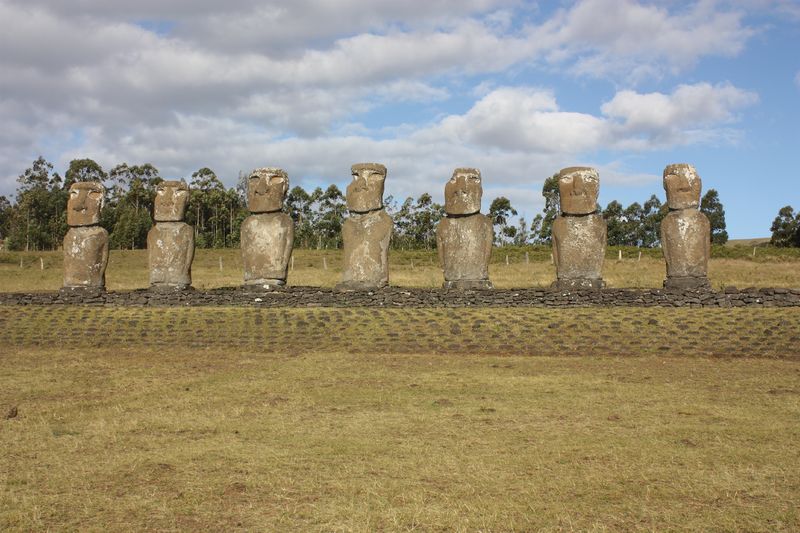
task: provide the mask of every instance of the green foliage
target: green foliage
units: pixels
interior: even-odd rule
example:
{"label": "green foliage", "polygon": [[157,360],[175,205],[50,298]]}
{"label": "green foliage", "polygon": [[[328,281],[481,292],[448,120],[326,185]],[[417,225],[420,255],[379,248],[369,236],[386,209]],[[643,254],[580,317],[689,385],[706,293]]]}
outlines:
{"label": "green foliage", "polygon": [[650,248],[658,245],[660,241],[660,223],[668,210],[654,194],[642,206],[636,201],[625,208],[616,200],[609,203],[602,213],[608,227],[608,246],[628,246]]}
{"label": "green foliage", "polygon": [[510,243],[514,241],[518,228],[508,223],[511,216],[516,216],[517,212],[506,197],[502,196],[494,199],[490,205],[489,216],[495,229],[494,233],[495,243],[500,244]]}
{"label": "green foliage", "polygon": [[318,196],[317,209],[318,214],[316,228],[317,248],[339,248],[342,244],[341,232],[345,214],[347,210],[344,195],[336,185],[332,184],[320,195]]}
{"label": "green foliage", "polygon": [[122,163],[111,169],[108,174],[108,178],[112,183],[108,212],[100,218],[111,225],[110,245],[115,248],[130,249],[146,248],[146,240],[147,232],[152,225],[150,215],[153,209],[156,187],[162,180],[157,169],[149,163],[130,166],[126,163]]}
{"label": "green foliage", "polygon": [[0,196],[0,245],[2,245],[5,238],[8,234],[9,223],[12,213],[12,206],[8,199],[4,196]]}
{"label": "green foliage", "polygon": [[52,172],[53,165],[40,156],[19,176],[16,203],[13,208],[6,207],[4,216],[9,246],[13,250],[52,250],[59,246],[67,229],[66,224],[66,212],[67,195],[62,186],[62,180],[58,173]]}
{"label": "green foliage", "polygon": [[152,221],[148,212],[144,210],[137,210],[134,206],[126,204],[118,208],[116,212],[116,219],[110,237],[110,244],[113,248],[122,249],[137,249],[146,248],[147,234],[152,225]]}
{"label": "green foliage", "polygon": [[701,200],[700,211],[704,213],[709,220],[711,228],[711,240],[713,244],[723,245],[728,241],[728,235],[726,229],[725,213],[717,191],[714,189],[709,189]]}
{"label": "green foliage", "polygon": [[771,226],[771,244],[778,247],[800,247],[800,213],[796,214],[791,206],[787,205],[780,209],[778,215],[774,220]]}
{"label": "green foliage", "polygon": [[75,159],[70,161],[68,169],[65,174],[63,188],[68,190],[72,183],[90,181],[103,182],[108,178],[108,174],[104,171],[100,165],[91,159],[86,158],[84,159]]}
{"label": "green foliage", "polygon": [[545,202],[538,234],[536,242],[548,245],[551,241],[552,225],[555,219],[559,215],[560,209],[560,195],[558,185],[558,174],[555,174],[544,180],[542,192]]}
{"label": "green foliage", "polygon": [[226,190],[223,184],[211,169],[203,167],[192,174],[190,183],[191,191],[189,204],[187,212],[187,222],[195,227],[196,238],[195,243],[198,248],[219,248],[232,246],[239,241],[239,229],[241,222],[247,215],[242,196],[234,189]]}
{"label": "green foliage", "polygon": [[[105,181],[108,185],[108,199],[101,215],[101,225],[111,233],[111,246],[122,248],[144,248],[151,221],[156,186],[163,180],[153,164],[129,165],[123,162],[106,173],[99,164],[88,158],[71,160],[63,181],[51,164],[40,156],[20,175],[15,204],[0,196],[0,235],[12,250],[45,250],[59,247],[67,229],[65,212],[69,185],[77,181]],[[234,188],[227,189],[211,168],[203,167],[192,174],[190,180],[191,195],[187,213],[187,222],[195,227],[198,248],[237,247],[241,223],[249,214],[246,207],[246,175],[241,172]],[[295,248],[337,249],[342,245],[341,230],[347,210],[344,195],[335,184],[324,189],[318,187],[310,193],[297,185],[288,192],[285,208],[295,222]],[[495,229],[495,245],[550,244],[552,224],[559,212],[558,174],[546,178],[541,191],[546,205],[530,222],[521,217],[515,226],[511,220],[518,213],[506,197],[494,198],[488,212]],[[626,207],[617,201],[610,202],[601,212],[608,225],[608,246],[657,247],[660,243],[660,224],[668,209],[655,194],[642,204],[635,202]],[[407,197],[399,207],[392,195],[386,198],[385,205],[395,224],[391,248],[407,250],[435,248],[435,228],[444,214],[443,207],[434,202],[430,194],[424,193],[417,198]],[[774,246],[800,246],[800,216],[788,206],[781,210],[772,227]],[[701,210],[710,218],[712,243],[723,245],[729,238],[725,229],[725,213],[716,190],[710,188],[702,199]]]}
{"label": "green foliage", "polygon": [[613,199],[602,212],[602,217],[606,220],[608,244],[610,246],[617,246],[627,244],[628,230],[627,225],[623,219],[623,207],[620,202]]}

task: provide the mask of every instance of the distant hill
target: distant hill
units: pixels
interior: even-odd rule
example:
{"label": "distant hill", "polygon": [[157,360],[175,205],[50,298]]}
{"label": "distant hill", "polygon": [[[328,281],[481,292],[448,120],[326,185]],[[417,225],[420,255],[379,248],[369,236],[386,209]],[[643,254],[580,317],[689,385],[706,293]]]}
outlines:
{"label": "distant hill", "polygon": [[765,245],[769,243],[771,239],[768,237],[764,238],[740,239],[732,239],[727,241],[726,246],[756,246]]}

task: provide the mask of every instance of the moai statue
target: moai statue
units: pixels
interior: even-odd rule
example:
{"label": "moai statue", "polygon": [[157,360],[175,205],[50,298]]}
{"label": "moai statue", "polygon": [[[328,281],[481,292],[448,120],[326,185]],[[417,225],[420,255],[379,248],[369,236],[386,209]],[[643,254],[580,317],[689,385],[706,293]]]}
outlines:
{"label": "moai statue", "polygon": [[445,216],[440,222],[436,231],[438,255],[444,271],[444,288],[465,289],[492,289],[488,271],[494,235],[492,222],[489,217],[480,213],[482,192],[481,175],[479,169],[469,168],[456,168],[445,187]]}
{"label": "moai statue", "polygon": [[67,209],[67,222],[70,227],[66,234],[63,242],[64,256],[64,289],[69,290],[91,289],[105,290],[105,273],[108,261],[108,232],[99,226],[100,214],[104,201],[105,190],[101,184],[96,182],[75,182],[70,187]]}
{"label": "moai statue", "polygon": [[602,271],[607,239],[607,226],[601,215],[597,213],[597,203],[599,188],[599,175],[595,169],[586,167],[570,167],[561,170],[558,178],[561,214],[554,220],[552,228],[552,240],[553,254],[557,272],[557,279],[552,286],[559,289],[599,289],[605,285],[602,279]]}
{"label": "moai statue", "polygon": [[392,220],[383,207],[383,196],[386,173],[386,166],[374,163],[362,163],[351,166],[352,181],[348,186],[346,192],[346,201],[350,215],[345,221],[343,227],[343,272],[342,281],[336,286],[336,290],[358,290],[379,288],[388,285],[388,252],[393,226]]}
{"label": "moai statue", "polygon": [[667,277],[664,283],[664,288],[689,289],[711,288],[707,276],[710,251],[710,223],[705,214],[699,211],[701,187],[701,179],[691,164],[671,164],[666,167],[663,173],[663,182],[667,197],[669,212],[661,224],[661,242],[666,264]]}
{"label": "moai statue", "polygon": [[147,240],[151,290],[184,290],[191,288],[191,268],[195,250],[194,239],[194,229],[184,221],[185,214],[190,194],[186,181],[163,181],[157,185],[154,209],[155,224],[148,233]]}
{"label": "moai statue", "polygon": [[288,173],[279,168],[260,168],[253,171],[248,180],[248,208],[252,214],[244,220],[241,226],[241,247],[244,271],[244,285],[249,286],[258,286],[267,289],[285,285],[290,258],[292,253],[294,237],[294,224],[292,218],[281,210],[289,185]]}

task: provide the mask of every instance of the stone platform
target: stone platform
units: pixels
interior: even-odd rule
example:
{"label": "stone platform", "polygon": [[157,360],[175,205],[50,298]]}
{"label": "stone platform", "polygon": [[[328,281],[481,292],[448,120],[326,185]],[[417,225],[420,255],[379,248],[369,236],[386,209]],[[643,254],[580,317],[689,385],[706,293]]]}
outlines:
{"label": "stone platform", "polygon": [[366,291],[337,292],[329,288],[290,286],[268,291],[242,287],[167,292],[143,290],[102,292],[92,291],[13,293],[0,293],[0,305],[84,305],[107,306],[233,306],[256,307],[547,307],[553,308],[590,306],[675,307],[697,307],[718,308],[741,307],[800,307],[800,289],[776,288],[749,288],[741,290],[731,287],[719,292],[705,290],[637,289],[565,290],[538,288],[513,289],[461,290],[391,287]]}

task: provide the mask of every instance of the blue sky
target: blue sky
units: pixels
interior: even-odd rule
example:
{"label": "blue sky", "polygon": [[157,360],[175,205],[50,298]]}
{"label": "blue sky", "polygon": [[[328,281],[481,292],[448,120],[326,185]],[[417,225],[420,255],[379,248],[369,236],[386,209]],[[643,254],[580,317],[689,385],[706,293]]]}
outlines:
{"label": "blue sky", "polygon": [[800,208],[800,189],[793,160],[800,150],[800,2],[793,0],[675,1],[593,0],[537,3],[508,0],[430,0],[426,2],[356,0],[273,2],[258,0],[117,1],[0,0],[0,194],[13,195],[17,176],[41,153],[63,173],[70,159],[90,156],[108,169],[121,162],[154,164],[166,178],[186,177],[203,165],[212,168],[229,187],[241,172],[263,166],[283,166],[293,183],[308,187],[347,183],[350,163],[376,160],[390,168],[385,191],[398,199],[428,191],[439,201],[452,169],[463,166],[480,167],[484,178],[484,211],[493,197],[505,195],[528,220],[542,209],[541,182],[564,166],[597,166],[601,177],[601,201],[642,202],[654,193],[664,199],[660,173],[669,162],[693,162],[708,188],[717,189],[725,206],[731,238],[767,237],[772,219],[784,204]]}

